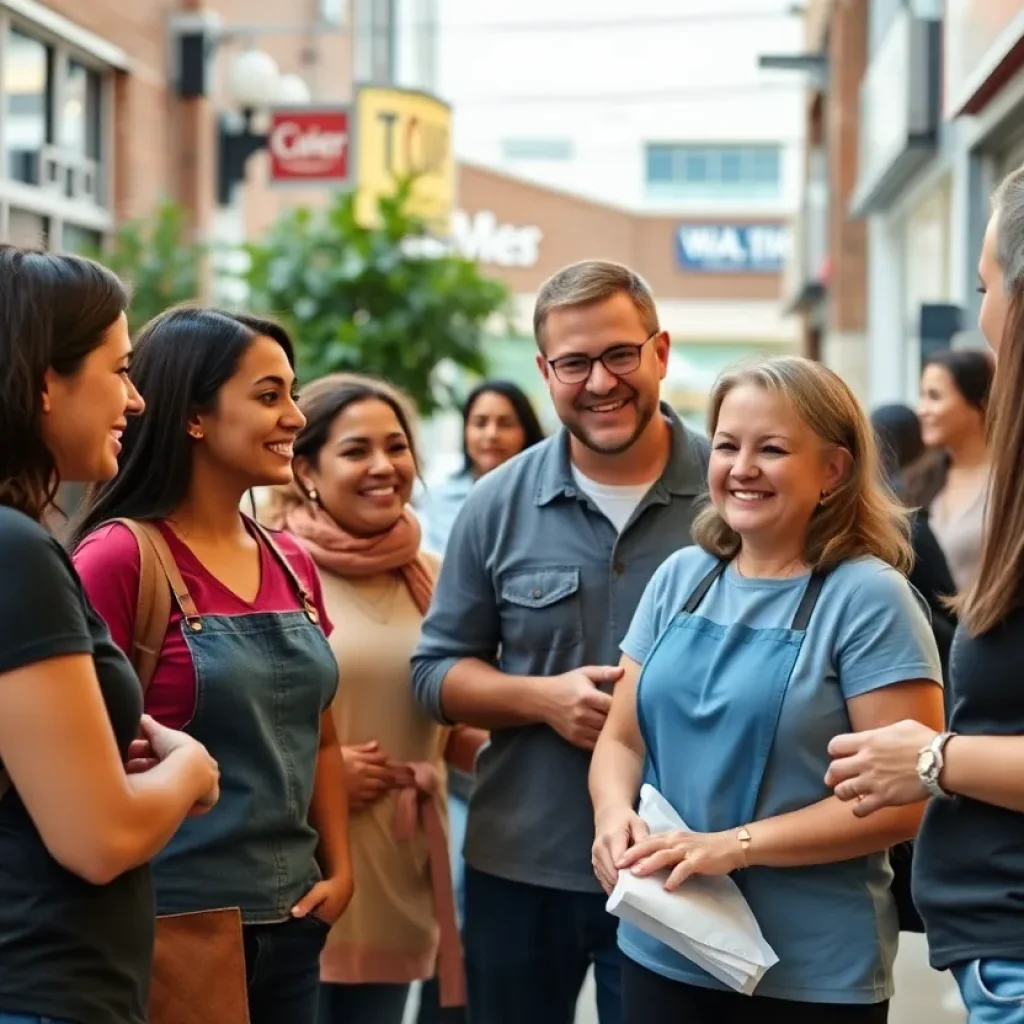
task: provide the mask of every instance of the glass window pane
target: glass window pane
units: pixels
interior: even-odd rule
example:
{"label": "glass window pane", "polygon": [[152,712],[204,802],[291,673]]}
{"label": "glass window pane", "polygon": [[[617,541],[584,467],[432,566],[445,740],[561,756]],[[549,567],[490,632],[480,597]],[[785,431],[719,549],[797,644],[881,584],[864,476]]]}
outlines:
{"label": "glass window pane", "polygon": [[7,241],[12,244],[28,248],[49,249],[49,240],[50,224],[49,219],[24,209],[12,207],[9,212],[9,227]]}
{"label": "glass window pane", "polygon": [[724,150],[720,153],[719,164],[719,181],[728,184],[740,184],[744,179],[742,153],[738,150]]}
{"label": "glass window pane", "polygon": [[672,147],[661,145],[651,145],[647,147],[646,174],[648,182],[670,182],[674,179],[673,162],[673,151]]}
{"label": "glass window pane", "polygon": [[780,155],[777,148],[761,148],[751,152],[749,163],[749,174],[752,181],[761,184],[776,184],[780,178]]}
{"label": "glass window pane", "polygon": [[712,179],[711,153],[701,150],[692,150],[682,154],[682,179],[689,183],[702,183]]}
{"label": "glass window pane", "polygon": [[68,223],[63,226],[62,248],[65,252],[82,255],[93,256],[101,251],[103,235],[96,231]]}
{"label": "glass window pane", "polygon": [[6,43],[3,80],[6,105],[7,170],[13,180],[40,185],[40,149],[53,141],[51,104],[53,73],[52,52],[45,44],[15,29],[10,29]]}
{"label": "glass window pane", "polygon": [[100,75],[71,60],[68,65],[65,95],[61,117],[62,148],[66,151],[87,159],[96,160],[100,159]]}

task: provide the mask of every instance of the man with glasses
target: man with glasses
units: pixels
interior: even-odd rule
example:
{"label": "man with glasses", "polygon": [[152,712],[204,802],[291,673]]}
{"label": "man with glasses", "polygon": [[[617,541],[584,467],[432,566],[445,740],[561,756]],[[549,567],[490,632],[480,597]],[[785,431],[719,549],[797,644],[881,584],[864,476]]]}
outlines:
{"label": "man with glasses", "polygon": [[539,365],[564,429],[476,483],[454,527],[413,667],[413,688],[424,709],[439,719],[491,729],[491,742],[481,753],[467,827],[464,936],[472,1024],[572,1024],[577,999],[589,966],[595,966],[600,1024],[618,1024],[622,1017],[615,918],[607,914],[590,859],[595,827],[586,783],[590,758],[619,676],[619,648],[647,582],[666,557],[689,543],[695,500],[705,487],[709,446],[658,400],[671,348],[647,285],[630,269],[610,262],[587,261],[564,268],[542,285],[533,315]]}

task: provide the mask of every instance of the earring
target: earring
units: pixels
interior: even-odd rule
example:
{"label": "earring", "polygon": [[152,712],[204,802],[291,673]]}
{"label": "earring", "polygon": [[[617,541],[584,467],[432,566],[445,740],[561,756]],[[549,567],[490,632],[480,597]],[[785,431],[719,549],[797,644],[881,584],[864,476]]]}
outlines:
{"label": "earring", "polygon": [[189,429],[188,432],[189,436],[195,440],[199,440],[203,438],[203,434],[201,430],[197,429]]}
{"label": "earring", "polygon": [[830,492],[826,491],[821,491],[819,496],[819,500],[818,507],[823,507],[830,496]]}
{"label": "earring", "polygon": [[314,504],[319,504],[319,494],[315,488],[310,488],[307,492],[307,496],[309,501]]}

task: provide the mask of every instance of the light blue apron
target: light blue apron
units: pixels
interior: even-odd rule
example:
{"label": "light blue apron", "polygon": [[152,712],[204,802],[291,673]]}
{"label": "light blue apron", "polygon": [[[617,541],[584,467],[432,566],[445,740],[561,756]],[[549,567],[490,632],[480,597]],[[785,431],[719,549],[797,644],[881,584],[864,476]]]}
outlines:
{"label": "light blue apron", "polygon": [[[637,713],[646,748],[645,781],[658,789],[694,832],[716,832],[737,828],[753,821],[785,696],[815,607],[826,578],[826,572],[812,572],[790,628],[753,628],[742,624],[721,625],[695,613],[728,564],[722,560],[703,578],[678,614],[656,642],[644,666],[638,686]],[[680,964],[681,956],[635,927],[622,923],[619,937],[628,956],[633,948],[648,966]]]}

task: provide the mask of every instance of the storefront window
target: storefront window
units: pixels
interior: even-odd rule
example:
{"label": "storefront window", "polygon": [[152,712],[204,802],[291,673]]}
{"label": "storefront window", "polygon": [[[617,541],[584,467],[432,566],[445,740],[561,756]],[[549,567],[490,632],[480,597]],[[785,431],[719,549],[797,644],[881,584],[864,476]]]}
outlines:
{"label": "storefront window", "polygon": [[7,144],[7,174],[14,180],[30,184],[43,184],[42,148],[53,141],[52,97],[53,93],[53,51],[42,42],[16,29],[10,29],[4,51],[5,128]]}

